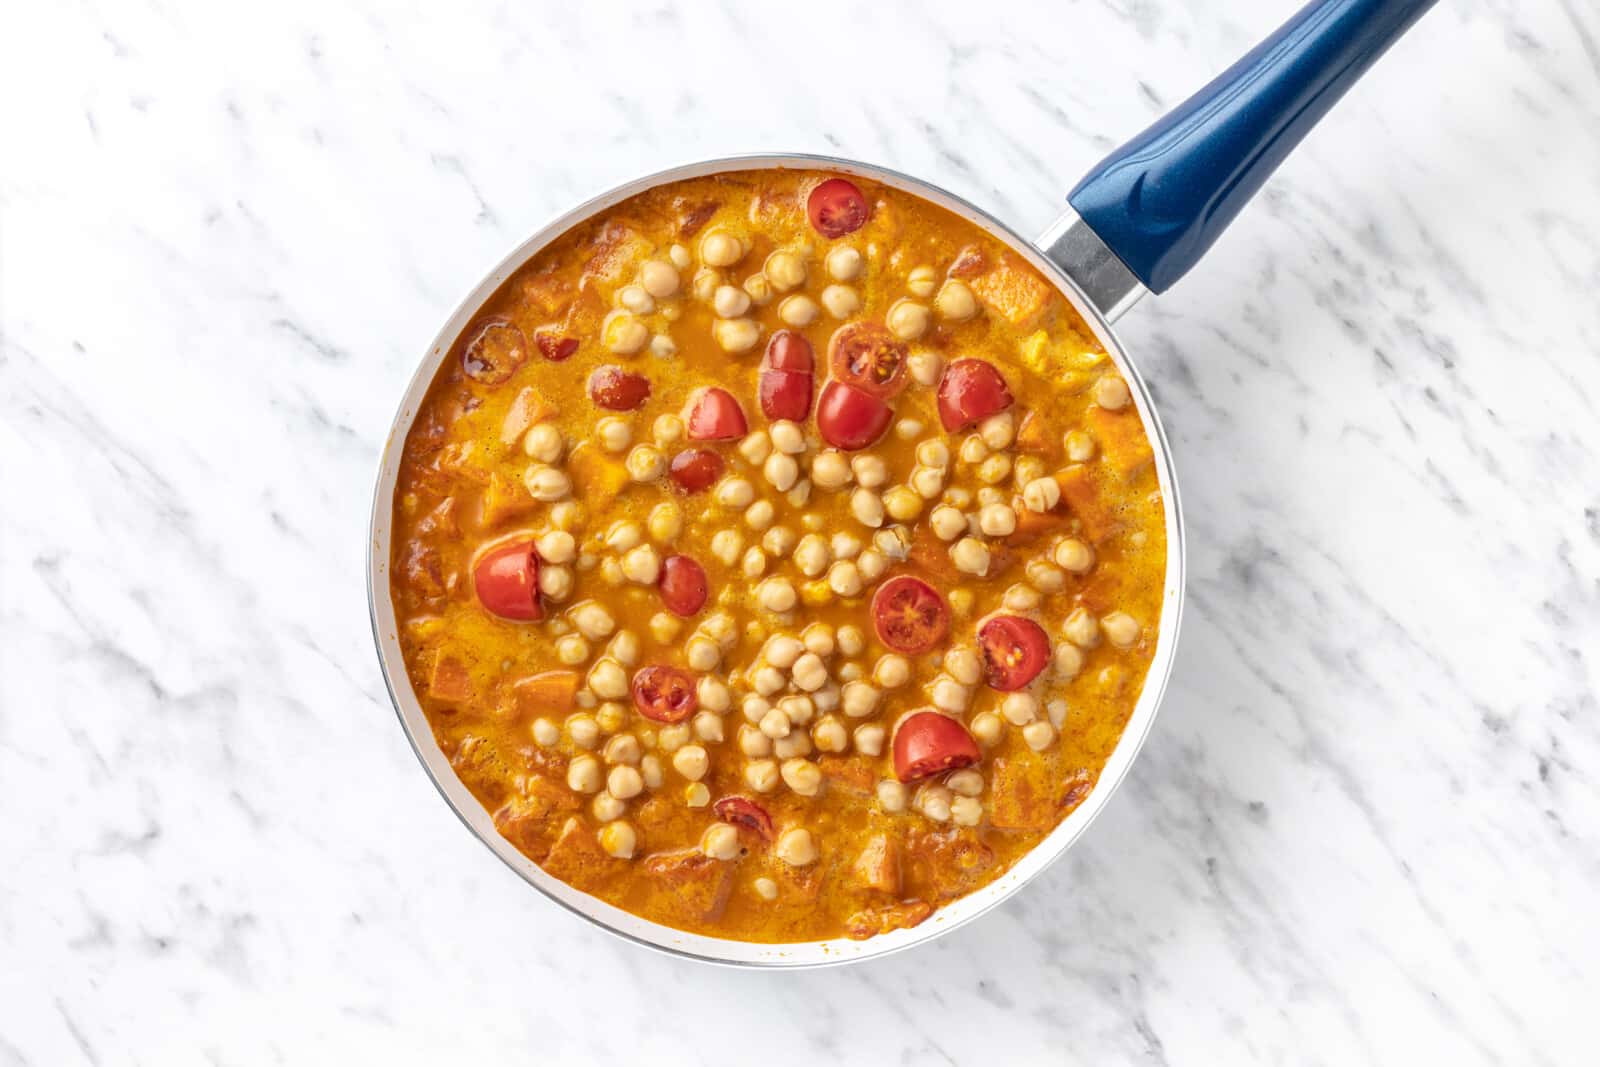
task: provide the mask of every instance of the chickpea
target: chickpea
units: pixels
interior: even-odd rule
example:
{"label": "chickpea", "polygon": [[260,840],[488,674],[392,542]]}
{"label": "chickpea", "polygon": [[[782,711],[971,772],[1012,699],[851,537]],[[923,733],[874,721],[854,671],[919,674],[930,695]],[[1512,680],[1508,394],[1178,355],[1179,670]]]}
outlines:
{"label": "chickpea", "polygon": [[990,563],[990,553],[988,548],[983,542],[971,537],[963,537],[950,548],[950,557],[956,569],[964,573],[981,577],[987,574]]}
{"label": "chickpea", "polygon": [[603,750],[604,759],[609,763],[616,764],[637,765],[642,755],[641,747],[637,738],[630,734],[617,734],[608,741]]}
{"label": "chickpea", "polygon": [[581,794],[590,794],[598,792],[601,787],[603,776],[600,762],[592,755],[579,755],[568,764],[567,784],[570,789]]}
{"label": "chickpea", "polygon": [[910,272],[907,281],[907,288],[915,296],[923,298],[933,295],[937,286],[937,274],[931,266],[925,265],[919,265]]}
{"label": "chickpea", "polygon": [[891,333],[901,341],[911,341],[920,337],[926,332],[930,319],[928,308],[924,305],[909,300],[900,300],[890,307],[886,317],[886,324]]}
{"label": "chickpea", "polygon": [[1008,410],[988,417],[979,424],[978,434],[988,448],[995,451],[1005,450],[1014,442],[1016,426],[1014,414]]}
{"label": "chickpea", "polygon": [[821,657],[811,652],[804,652],[794,663],[791,672],[795,684],[804,691],[812,692],[820,688],[827,681],[828,673]]}
{"label": "chickpea", "polygon": [[757,601],[764,610],[775,613],[787,612],[795,606],[797,599],[797,594],[792,584],[786,579],[773,577],[766,579],[757,586]]}
{"label": "chickpea", "polygon": [[574,575],[570,568],[552,565],[548,565],[538,569],[538,584],[540,592],[546,597],[555,601],[563,601],[569,597],[575,585]]}
{"label": "chickpea", "polygon": [[648,516],[646,526],[652,540],[665,544],[675,541],[682,532],[683,524],[682,509],[676,504],[669,501],[655,506]]}
{"label": "chickpea", "polygon": [[874,668],[873,679],[878,686],[885,689],[893,689],[904,685],[909,681],[911,672],[908,660],[897,653],[887,653],[878,660]]}
{"label": "chickpea", "polygon": [[1081,540],[1068,539],[1061,542],[1056,548],[1053,555],[1056,563],[1070,573],[1079,574],[1085,573],[1093,566],[1094,558],[1092,549]]}
{"label": "chickpea", "polygon": [[924,503],[923,495],[906,486],[895,486],[884,492],[882,503],[889,516],[898,521],[908,522],[920,516]]}
{"label": "chickpea", "polygon": [[1074,645],[1064,642],[1060,642],[1055,645],[1052,655],[1052,665],[1057,675],[1064,679],[1071,679],[1081,672],[1084,662],[1083,653]]}
{"label": "chickpea", "polygon": [[725,284],[718,287],[713,293],[712,304],[714,312],[723,319],[735,319],[749,312],[752,302],[749,294],[740,288]]}
{"label": "chickpea", "polygon": [[1058,506],[1061,498],[1060,487],[1054,478],[1042,477],[1028,482],[1023,490],[1024,506],[1030,511],[1037,513],[1049,512]]}
{"label": "chickpea", "polygon": [[703,833],[699,843],[700,851],[711,858],[723,861],[731,861],[739,856],[740,846],[736,829],[727,823],[717,822],[708,827]]}
{"label": "chickpea", "polygon": [[841,708],[846,715],[855,718],[862,718],[872,714],[876,711],[880,697],[880,690],[865,681],[848,681],[842,688]]}
{"label": "chickpea", "polygon": [[659,479],[666,470],[666,461],[661,451],[650,445],[640,445],[633,448],[626,457],[625,466],[633,482],[644,483]]}
{"label": "chickpea", "polygon": [[1100,619],[1100,626],[1106,638],[1117,648],[1131,648],[1139,639],[1141,629],[1139,623],[1128,614],[1121,612],[1113,612]]}
{"label": "chickpea", "polygon": [[777,420],[771,424],[770,435],[773,446],[780,452],[792,455],[804,452],[806,445],[804,432],[798,424],[789,420]]}
{"label": "chickpea", "polygon": [[983,508],[979,515],[979,529],[988,537],[1006,537],[1016,530],[1016,515],[1012,508],[1004,504],[991,504]]}
{"label": "chickpea", "polygon": [[964,796],[956,796],[950,803],[950,813],[951,819],[955,824],[963,826],[976,826],[981,822],[983,811],[981,802],[976,798]]}
{"label": "chickpea", "polygon": [[700,634],[692,635],[685,647],[686,663],[692,670],[707,671],[715,669],[721,663],[721,651],[716,642]]}
{"label": "chickpea", "polygon": [[888,560],[881,552],[874,548],[870,548],[863,551],[856,560],[857,571],[864,583],[871,583],[882,577],[888,566]]}
{"label": "chickpea", "polygon": [[842,560],[831,565],[828,571],[827,578],[829,588],[841,598],[850,598],[861,595],[863,583],[858,567],[853,562]]}
{"label": "chickpea", "polygon": [[810,577],[816,577],[826,570],[832,558],[829,542],[817,534],[812,533],[801,538],[794,552],[793,560],[802,573]]}
{"label": "chickpea", "polygon": [[792,529],[782,526],[774,526],[767,530],[762,540],[762,546],[771,556],[782,557],[788,556],[795,548],[798,538]]}
{"label": "chickpea", "polygon": [[650,260],[641,265],[639,277],[641,285],[645,292],[657,299],[663,299],[673,295],[677,292],[680,282],[680,276],[677,268],[670,263],[657,260]]}
{"label": "chickpea", "polygon": [[877,724],[867,724],[857,728],[854,733],[855,748],[863,754],[869,756],[876,756],[881,755],[886,737],[886,732],[884,726]]}
{"label": "chickpea", "polygon": [[1095,403],[1107,410],[1120,410],[1131,401],[1131,393],[1125,381],[1113,373],[1108,373],[1097,381],[1093,391]]}
{"label": "chickpea", "polygon": [[757,273],[746,278],[741,286],[743,291],[756,306],[764,307],[770,302],[774,294],[773,286],[765,274]]}
{"label": "chickpea", "polygon": [[912,352],[908,359],[908,369],[912,379],[920,385],[933,386],[939,381],[943,371],[943,359],[935,353],[927,351]]}
{"label": "chickpea", "polygon": [[603,850],[613,858],[624,859],[631,859],[637,846],[637,833],[631,825],[622,821],[612,821],[603,826],[599,833],[599,842]]}
{"label": "chickpea", "polygon": [[889,813],[898,813],[904,811],[906,806],[906,788],[901,782],[890,780],[883,780],[877,785],[876,794],[880,808]]}
{"label": "chickpea", "polygon": [[743,257],[745,250],[742,243],[736,238],[720,230],[712,230],[700,242],[700,260],[708,266],[717,268],[731,266]]}
{"label": "chickpea", "polygon": [[608,314],[602,325],[602,343],[609,352],[619,355],[632,355],[642,350],[649,341],[650,331],[634,314],[624,310],[617,310]]}
{"label": "chickpea", "polygon": [[820,453],[813,458],[811,466],[811,480],[822,488],[831,490],[841,488],[849,483],[853,475],[851,464],[840,452],[829,450]]}
{"label": "chickpea", "polygon": [[698,781],[704,777],[709,768],[709,759],[705,749],[698,745],[687,745],[680,748],[673,754],[672,761],[673,768],[683,777],[691,781]]}
{"label": "chickpea", "polygon": [[816,320],[820,312],[817,302],[802,294],[797,294],[787,298],[780,303],[778,310],[779,317],[786,325],[797,328],[802,328],[809,325]]}
{"label": "chickpea", "polygon": [[528,429],[523,441],[523,448],[526,455],[547,464],[555,462],[561,455],[564,449],[564,441],[560,429],[549,423],[538,423]]}
{"label": "chickpea", "polygon": [[599,640],[610,636],[615,628],[615,623],[609,612],[601,605],[593,601],[585,601],[574,608],[570,616],[572,622],[583,636],[591,640]]}
{"label": "chickpea", "polygon": [[971,700],[971,690],[948,676],[939,676],[930,688],[930,702],[940,710],[954,714],[958,714],[965,711]]}
{"label": "chickpea", "polygon": [[980,797],[984,788],[984,781],[981,772],[973,768],[967,768],[953,773],[946,779],[945,784],[951,791],[960,796],[969,797]]}
{"label": "chickpea", "polygon": [[825,266],[830,276],[839,281],[850,281],[860,276],[864,265],[864,260],[859,251],[853,247],[843,244],[830,250],[825,259]]}
{"label": "chickpea", "polygon": [[643,585],[655,585],[660,573],[660,560],[653,546],[645,544],[632,549],[622,557],[623,574],[629,581]]}
{"label": "chickpea", "polygon": [[1093,616],[1084,608],[1080,607],[1068,617],[1063,627],[1063,632],[1069,641],[1083,649],[1090,649],[1098,645],[1100,636],[1098,625]]}
{"label": "chickpea", "polygon": [[560,501],[571,493],[571,483],[567,475],[553,467],[536,464],[527,469],[524,475],[524,486],[534,499],[544,502]]}
{"label": "chickpea", "polygon": [[626,285],[617,292],[616,298],[619,305],[628,311],[639,315],[648,314],[654,311],[656,307],[655,299],[639,285]]}
{"label": "chickpea", "polygon": [[939,539],[947,542],[952,541],[967,531],[967,521],[965,515],[958,509],[947,504],[941,504],[934,508],[929,520],[930,528]]}
{"label": "chickpea", "polygon": [[861,306],[861,299],[856,290],[846,285],[835,284],[825,287],[820,296],[821,303],[831,316],[837,319],[845,319],[859,311]]}
{"label": "chickpea", "polygon": [[882,499],[872,490],[858,487],[850,496],[850,510],[855,519],[863,525],[876,528],[884,523],[884,505]]}
{"label": "chickpea", "polygon": [[1071,462],[1085,462],[1091,459],[1095,452],[1095,441],[1086,431],[1076,430],[1066,433],[1064,440],[1064,445],[1067,457]]}
{"label": "chickpea", "polygon": [[951,815],[950,807],[954,797],[948,788],[935,783],[922,786],[915,798],[916,807],[930,820],[941,823],[949,820]]}
{"label": "chickpea", "polygon": [[1022,728],[1023,737],[1029,748],[1035,751],[1044,751],[1056,740],[1056,731],[1048,721],[1035,721]]}
{"label": "chickpea", "polygon": [[949,279],[940,289],[935,299],[935,306],[938,312],[943,318],[955,322],[964,321],[973,317],[977,312],[977,301],[970,287],[963,281],[956,279]]}
{"label": "chickpea", "polygon": [[1002,598],[1002,604],[1007,610],[1015,612],[1027,612],[1038,608],[1042,601],[1040,593],[1033,587],[1018,583],[1008,588]]}
{"label": "chickpea", "polygon": [[780,452],[775,452],[767,458],[763,466],[763,475],[768,482],[780,492],[785,492],[795,485],[799,477],[799,466],[793,456]]}
{"label": "chickpea", "polygon": [[595,795],[591,805],[591,810],[596,818],[602,822],[608,822],[619,818],[626,812],[626,803],[605,791]]}
{"label": "chickpea", "polygon": [[803,828],[795,828],[784,831],[779,837],[774,847],[774,853],[781,861],[790,866],[801,867],[810,865],[817,859],[818,853],[809,831]]}
{"label": "chickpea", "polygon": [[671,359],[677,352],[677,346],[670,336],[663,334],[657,334],[652,337],[649,345],[651,353],[659,359]]}
{"label": "chickpea", "polygon": [[780,767],[780,774],[785,784],[797,795],[809,797],[816,795],[821,786],[822,776],[817,765],[803,758],[791,758],[784,760]]}
{"label": "chickpea", "polygon": [[979,465],[977,473],[979,479],[989,485],[996,485],[1004,481],[1010,473],[1013,461],[1009,455],[996,453],[990,456]]}
{"label": "chickpea", "polygon": [[982,664],[977,654],[971,648],[959,647],[951,650],[944,658],[943,667],[959,684],[966,686],[976,686],[982,678]]}
{"label": "chickpea", "polygon": [[696,738],[703,742],[710,743],[721,743],[724,739],[724,731],[722,719],[715,712],[703,710],[696,714],[692,721],[693,731]]}
{"label": "chickpea", "polygon": [[724,351],[735,354],[746,352],[754,348],[760,339],[761,329],[755,321],[748,318],[731,317],[719,319],[713,323],[712,330],[714,340]]}
{"label": "chickpea", "polygon": [[769,664],[783,670],[789,670],[805,650],[803,643],[790,635],[777,635],[769,639],[763,650],[763,656]]}
{"label": "chickpea", "polygon": [[625,629],[617,633],[610,645],[608,651],[612,658],[627,667],[631,667],[637,664],[641,650],[639,637],[632,631]]}
{"label": "chickpea", "polygon": [[774,289],[780,292],[788,292],[804,284],[807,272],[804,260],[793,252],[782,250],[778,250],[769,255],[764,265],[764,273]]}
{"label": "chickpea", "polygon": [[865,649],[865,638],[861,629],[853,624],[847,624],[838,628],[836,632],[836,642],[839,652],[846,656],[857,656]]}
{"label": "chickpea", "polygon": [[1000,704],[1000,713],[1006,721],[1016,726],[1023,726],[1036,720],[1039,708],[1038,699],[1029,693],[1020,691],[1007,694]]}
{"label": "chickpea", "polygon": [[675,616],[667,612],[656,612],[651,618],[648,625],[651,635],[656,642],[666,644],[675,640],[682,630],[682,621]]}
{"label": "chickpea", "polygon": [[761,499],[754,502],[745,511],[744,520],[747,526],[755,532],[762,532],[771,525],[775,517],[775,508],[770,500]]}
{"label": "chickpea", "polygon": [[582,636],[575,634],[564,635],[556,642],[557,659],[562,663],[571,666],[581,664],[587,660],[589,653],[589,646]]}
{"label": "chickpea", "polygon": [[992,712],[983,712],[973,717],[970,723],[970,730],[976,740],[985,747],[992,747],[1000,741],[1004,731],[1004,723],[1000,717]]}
{"label": "chickpea", "polygon": [[771,758],[752,761],[746,765],[744,773],[746,784],[753,790],[759,793],[766,793],[775,789],[779,781],[780,775],[777,762]]}
{"label": "chickpea", "polygon": [[703,808],[710,803],[710,792],[707,786],[700,782],[693,782],[686,786],[683,793],[685,805],[692,809]]}

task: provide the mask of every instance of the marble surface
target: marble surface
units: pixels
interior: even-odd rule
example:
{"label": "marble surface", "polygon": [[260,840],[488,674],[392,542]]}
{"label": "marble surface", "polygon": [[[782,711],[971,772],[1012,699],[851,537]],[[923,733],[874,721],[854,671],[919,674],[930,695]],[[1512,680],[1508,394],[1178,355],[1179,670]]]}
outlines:
{"label": "marble surface", "polygon": [[442,1062],[712,1062],[740,1052],[771,1062],[1593,1063],[1592,1010],[1600,991],[1600,707],[1600,9],[1584,0],[1459,0],[1436,9],[1325,122],[1192,277],[1122,322],[1173,437],[1190,524],[1191,600],[1170,699],[1132,777],[1076,850],[1001,910],[917,952],[842,971],[751,975],[684,963],[623,945],[539,899],[463,830],[423,776],[389,709],[370,643],[362,575],[369,484],[395,401],[437,323],[487,266],[549,215],[616,181],[687,158],[768,148],[840,152],[930,177],[1034,232],[1086,166],[1231,61],[1291,10],[1286,0],[1139,0],[1027,5],[709,5],[210,3],[138,0],[11,6],[0,55],[0,757],[0,1064]]}

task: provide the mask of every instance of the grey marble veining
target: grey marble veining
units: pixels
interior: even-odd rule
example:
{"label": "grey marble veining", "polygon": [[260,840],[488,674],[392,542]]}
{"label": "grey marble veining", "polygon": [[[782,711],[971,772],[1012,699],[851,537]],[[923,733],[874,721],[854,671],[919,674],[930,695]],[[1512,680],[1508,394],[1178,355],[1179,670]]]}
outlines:
{"label": "grey marble veining", "polygon": [[942,182],[1029,232],[1042,229],[1085,167],[1238,56],[1290,12],[1289,2],[1127,0],[1059,5],[453,5],[203,4],[183,2],[14,7],[0,59],[0,732],[0,1064],[397,1061],[704,1062],[749,1049],[772,1061],[1584,1064],[1600,985],[1600,707],[1600,9],[1580,1],[1456,0],[1430,13],[1299,151],[1192,278],[1122,320],[1173,439],[1190,525],[1191,603],[1168,704],[1130,780],[1078,847],[1002,910],[915,953],[829,973],[751,975],[686,964],[620,944],[536,897],[463,830],[424,779],[389,710],[367,635],[361,556],[371,474],[397,396],[435,326],[490,262],[548,216],[615,182],[688,158],[768,148],[840,152]]}

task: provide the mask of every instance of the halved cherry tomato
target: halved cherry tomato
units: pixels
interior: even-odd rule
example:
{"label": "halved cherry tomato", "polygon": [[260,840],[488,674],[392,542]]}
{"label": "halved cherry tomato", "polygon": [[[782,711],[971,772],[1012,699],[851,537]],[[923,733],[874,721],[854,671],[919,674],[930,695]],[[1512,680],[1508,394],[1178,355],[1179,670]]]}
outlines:
{"label": "halved cherry tomato", "polygon": [[708,596],[708,586],[706,574],[700,564],[691,557],[683,555],[670,555],[663,560],[658,581],[658,585],[664,605],[675,614],[684,617],[692,616],[702,608]]}
{"label": "halved cherry tomato", "polygon": [[938,387],[937,400],[941,422],[946,432],[956,432],[965,429],[990,416],[1008,409],[1014,401],[1006,382],[995,367],[985,360],[968,358],[954,361],[946,369]]}
{"label": "halved cherry tomato", "polygon": [[979,761],[981,754],[976,741],[959,721],[932,710],[913,712],[901,721],[893,739],[893,753],[896,777],[903,783],[911,783],[947,771],[967,767]]}
{"label": "halved cherry tomato", "polygon": [[640,374],[628,371],[613,365],[604,365],[597,368],[591,375],[588,382],[588,392],[595,405],[610,410],[625,411],[637,409],[650,397],[651,385],[648,379]]}
{"label": "halved cherry tomato", "polygon": [[539,560],[532,541],[523,540],[504,545],[484,554],[475,564],[473,573],[475,590],[482,607],[496,616],[515,621],[534,621],[544,617],[538,594]]}
{"label": "halved cherry tomato", "polygon": [[754,831],[764,839],[770,842],[774,836],[774,829],[771,817],[761,804],[741,796],[732,796],[719,799],[713,806],[713,810],[722,821]]}
{"label": "halved cherry tomato", "polygon": [[997,615],[983,624],[978,631],[980,650],[985,666],[988,684],[999,691],[1013,691],[1023,688],[1037,677],[1047,664],[1050,653],[1049,639],[1044,629],[1030,619],[1010,615]]}
{"label": "halved cherry tomato", "polygon": [[880,640],[892,650],[908,655],[922,654],[942,640],[948,631],[951,613],[943,597],[927,582],[909,575],[899,575],[883,583],[873,597],[872,614],[875,630]]}
{"label": "halved cherry tomato", "polygon": [[772,370],[811,373],[814,369],[814,351],[810,342],[803,336],[793,331],[785,329],[776,332],[771,336],[763,357],[762,368]]}
{"label": "halved cherry tomato", "polygon": [[685,422],[690,440],[725,440],[743,437],[749,431],[746,417],[739,402],[726,390],[716,387],[707,387],[694,391],[686,407]]}
{"label": "halved cherry tomato", "polygon": [[830,445],[847,451],[865,448],[878,439],[888,427],[892,417],[892,409],[880,399],[852,386],[836,380],[830,380],[822,389],[817,406],[817,423],[820,434]]}
{"label": "halved cherry tomato", "polygon": [[811,344],[803,336],[788,330],[780,330],[772,336],[764,355],[759,376],[759,397],[763,412],[770,419],[804,420],[810,412],[813,383],[814,355]]}
{"label": "halved cherry tomato", "polygon": [[669,465],[669,477],[683,491],[692,493],[702,491],[710,487],[722,474],[725,464],[721,456],[714,452],[702,449],[687,449],[676,454]]}
{"label": "halved cherry tomato", "polygon": [[502,320],[494,320],[485,324],[462,351],[463,369],[467,376],[483,384],[493,385],[505,382],[527,358],[528,348],[523,332],[512,323]]}
{"label": "halved cherry tomato", "polygon": [[841,178],[832,178],[822,182],[809,194],[807,206],[810,223],[820,233],[829,238],[839,238],[858,229],[868,220],[870,208],[859,188],[849,181]]}
{"label": "halved cherry tomato", "polygon": [[564,334],[559,327],[548,326],[536,329],[534,333],[535,344],[546,359],[556,362],[564,361],[575,354],[579,346],[578,338]]}
{"label": "halved cherry tomato", "polygon": [[829,341],[829,363],[833,377],[881,399],[890,399],[903,390],[906,384],[908,351],[906,345],[899,341],[881,324],[863,321],[846,324],[835,331]]}
{"label": "halved cherry tomato", "polygon": [[632,700],[641,715],[654,721],[671,724],[681,722],[693,715],[698,706],[694,678],[687,672],[677,668],[658,664],[644,667],[634,674],[631,685]]}

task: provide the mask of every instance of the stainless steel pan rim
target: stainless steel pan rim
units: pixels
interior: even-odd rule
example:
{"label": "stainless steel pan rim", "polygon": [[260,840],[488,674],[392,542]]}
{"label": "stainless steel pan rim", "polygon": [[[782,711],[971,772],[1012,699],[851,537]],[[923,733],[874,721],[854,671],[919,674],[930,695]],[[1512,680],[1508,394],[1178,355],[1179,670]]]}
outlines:
{"label": "stainless steel pan rim", "polygon": [[[1185,544],[1178,487],[1168,442],[1144,381],[1118,341],[1107,318],[1057,262],[988,213],[939,187],[890,169],[843,158],[797,153],[741,155],[693,162],[655,172],[624,183],[558,216],[512,250],[467,294],[441,327],[408,385],[391,426],[379,464],[369,528],[367,590],[372,631],[387,691],[411,746],[441,795],[464,824],[502,861],[546,897],[620,938],[672,955],[721,965],[770,969],[802,969],[882,957],[921,944],[966,924],[1004,901],[1068,850],[1099,814],[1126,775],[1149,732],[1166,689],[1174,659],[1184,598]],[[944,906],[920,926],[859,941],[845,939],[781,944],[742,942],[690,934],[646,920],[579,891],[547,874],[497,833],[489,814],[460,782],[437,743],[409,682],[397,638],[397,624],[388,591],[393,496],[403,444],[428,387],[456,339],[487,298],[546,245],[574,225],[639,192],[664,183],[719,173],[771,169],[818,169],[863,176],[923,197],[977,224],[1027,258],[1069,298],[1126,379],[1155,451],[1155,468],[1164,500],[1168,551],[1162,612],[1155,651],[1138,702],[1090,797],[1004,875],[979,890]]]}

